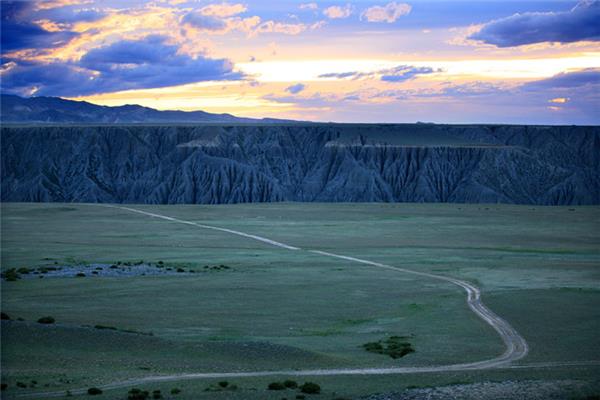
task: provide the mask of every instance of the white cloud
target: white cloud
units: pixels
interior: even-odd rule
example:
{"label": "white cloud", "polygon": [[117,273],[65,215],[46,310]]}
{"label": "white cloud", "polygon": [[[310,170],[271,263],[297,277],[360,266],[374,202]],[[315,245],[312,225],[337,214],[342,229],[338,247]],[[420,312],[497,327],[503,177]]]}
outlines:
{"label": "white cloud", "polygon": [[220,4],[211,4],[204,7],[200,10],[203,15],[218,17],[230,17],[244,12],[248,9],[245,5],[241,4],[231,4],[224,2]]}
{"label": "white cloud", "polygon": [[314,2],[310,2],[312,3],[308,3],[300,4],[299,8],[302,10],[317,10],[318,8],[318,4]]}
{"label": "white cloud", "polygon": [[382,6],[374,6],[367,9],[361,14],[361,19],[364,19],[370,22],[383,22],[392,23],[396,21],[401,16],[409,14],[412,8],[409,4],[392,2]]}
{"label": "white cloud", "polygon": [[344,7],[340,6],[331,6],[325,9],[323,12],[324,15],[331,19],[340,19],[349,17],[352,13],[354,8],[351,4],[346,4]]}

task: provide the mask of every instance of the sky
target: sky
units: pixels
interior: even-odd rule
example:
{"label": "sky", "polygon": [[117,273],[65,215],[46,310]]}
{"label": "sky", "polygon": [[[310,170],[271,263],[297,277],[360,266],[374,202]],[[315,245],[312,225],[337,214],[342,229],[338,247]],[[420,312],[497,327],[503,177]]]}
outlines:
{"label": "sky", "polygon": [[600,0],[564,1],[446,1],[438,0],[392,1],[301,1],[280,0],[231,2],[196,0],[67,0],[1,1],[1,93],[25,96],[54,96],[106,105],[138,104],[158,109],[198,110],[242,116],[344,122],[524,123],[529,124],[600,124]]}

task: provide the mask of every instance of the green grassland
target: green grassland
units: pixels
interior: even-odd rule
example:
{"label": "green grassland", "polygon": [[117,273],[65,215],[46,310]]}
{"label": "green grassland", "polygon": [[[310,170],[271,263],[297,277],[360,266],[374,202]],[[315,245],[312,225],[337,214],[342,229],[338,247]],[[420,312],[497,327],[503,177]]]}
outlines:
{"label": "green grassland", "polygon": [[[31,392],[85,387],[137,377],[170,373],[439,365],[488,359],[503,352],[503,345],[496,333],[468,309],[463,291],[451,284],[319,255],[302,250],[292,251],[234,235],[166,221],[118,209],[78,204],[2,204],[2,269],[90,263],[159,262],[198,271],[194,274],[159,276],[24,279],[13,282],[2,281],[2,311],[23,321],[2,321],[2,382],[9,385],[2,397]],[[526,338],[532,350],[521,363],[600,360],[600,207],[543,207],[496,205],[282,203],[278,204],[153,206],[141,205],[134,208],[259,235],[305,249],[323,250],[403,267],[461,278],[480,286],[487,306],[506,319]],[[303,378],[321,383],[324,393],[319,398],[352,397],[376,392],[397,391],[406,387],[506,379],[576,379],[598,384],[599,366],[559,367],[547,369],[534,368],[394,376],[330,377]],[[273,377],[236,379],[237,391],[204,392],[213,381],[195,380],[148,385],[168,393],[173,386],[184,391],[173,398],[294,398],[295,392],[282,393],[264,390]],[[365,351],[362,345],[395,336],[407,336],[416,351],[398,359]],[[125,398],[127,389],[114,389],[97,398]],[[34,321],[49,314],[57,320],[53,325],[41,325]],[[203,266],[223,264],[232,268],[227,270],[206,270]],[[33,388],[15,388],[15,383],[37,381]],[[94,324],[115,327],[120,330],[94,329]]]}

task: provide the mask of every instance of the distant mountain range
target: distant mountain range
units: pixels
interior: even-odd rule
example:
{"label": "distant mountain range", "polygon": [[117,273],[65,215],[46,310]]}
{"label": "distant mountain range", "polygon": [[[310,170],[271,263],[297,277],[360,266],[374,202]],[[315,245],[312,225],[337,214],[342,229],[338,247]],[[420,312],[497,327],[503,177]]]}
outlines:
{"label": "distant mountain range", "polygon": [[75,101],[54,97],[35,97],[25,98],[14,95],[1,94],[0,122],[4,123],[49,124],[89,124],[150,123],[265,123],[290,122],[290,121],[269,118],[257,119],[237,117],[230,114],[214,114],[201,111],[186,112],[182,111],[162,111],[137,105],[127,105],[114,107],[97,105],[83,101]]}

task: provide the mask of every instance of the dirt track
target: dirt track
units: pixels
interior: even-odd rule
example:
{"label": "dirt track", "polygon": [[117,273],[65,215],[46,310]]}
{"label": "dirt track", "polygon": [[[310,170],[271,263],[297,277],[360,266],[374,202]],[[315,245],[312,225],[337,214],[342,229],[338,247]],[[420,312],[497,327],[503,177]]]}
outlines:
{"label": "dirt track", "polygon": [[[219,231],[236,235],[259,241],[274,246],[293,251],[306,251],[327,257],[342,259],[347,261],[419,276],[426,278],[445,281],[458,286],[465,290],[467,294],[467,304],[474,313],[486,323],[496,330],[506,347],[505,352],[497,357],[491,359],[468,363],[434,366],[412,367],[370,368],[342,369],[287,370],[235,372],[193,373],[158,376],[153,376],[111,383],[99,387],[103,389],[110,389],[147,383],[196,379],[253,377],[274,376],[321,376],[344,375],[377,375],[423,373],[453,371],[474,370],[503,367],[512,362],[521,359],[528,354],[528,345],[524,338],[506,321],[486,307],[481,299],[481,293],[478,288],[467,282],[454,278],[406,269],[362,259],[318,250],[303,249],[263,237],[229,229],[202,224],[144,211],[129,207],[103,204],[96,205],[109,207],[136,213],[173,222]],[[24,394],[23,397],[43,396],[48,397],[64,395],[64,391],[55,392]],[[74,394],[83,393],[86,389],[70,390]]]}

